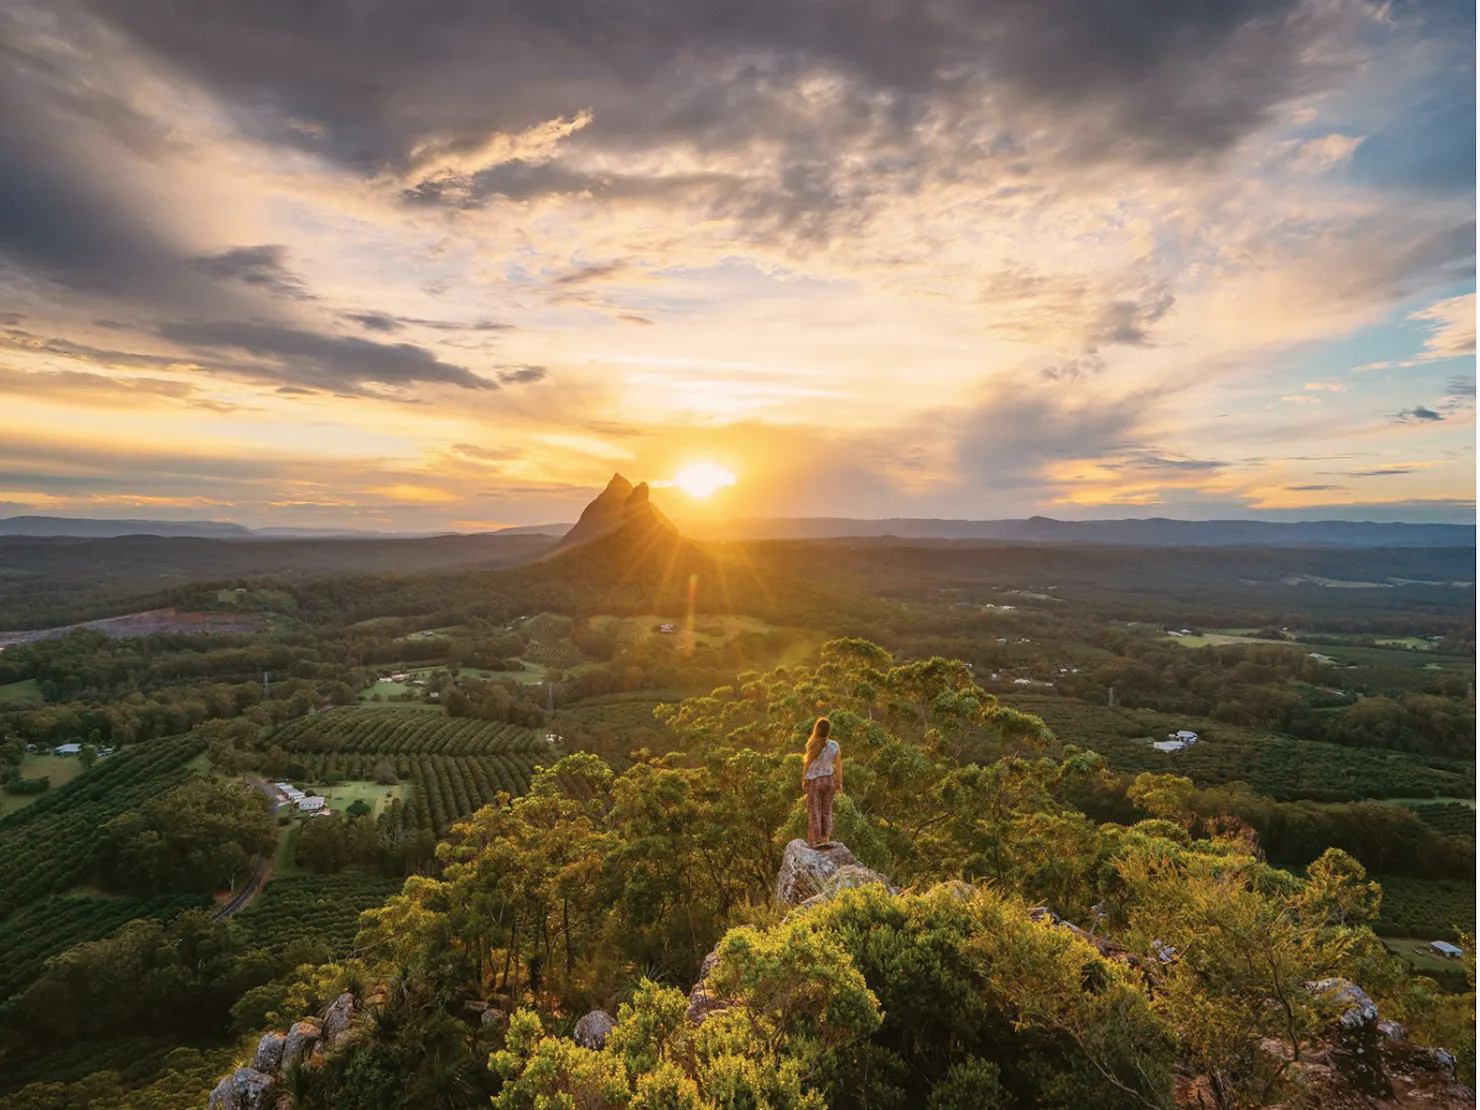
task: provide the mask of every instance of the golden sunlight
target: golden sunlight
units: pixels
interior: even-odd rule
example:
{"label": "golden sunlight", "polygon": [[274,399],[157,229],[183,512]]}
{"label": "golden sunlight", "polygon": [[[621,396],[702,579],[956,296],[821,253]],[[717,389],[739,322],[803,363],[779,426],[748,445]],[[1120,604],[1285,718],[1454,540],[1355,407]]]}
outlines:
{"label": "golden sunlight", "polygon": [[671,484],[693,497],[702,499],[708,497],[720,488],[735,485],[737,475],[715,464],[707,462],[692,463],[680,470],[675,476]]}

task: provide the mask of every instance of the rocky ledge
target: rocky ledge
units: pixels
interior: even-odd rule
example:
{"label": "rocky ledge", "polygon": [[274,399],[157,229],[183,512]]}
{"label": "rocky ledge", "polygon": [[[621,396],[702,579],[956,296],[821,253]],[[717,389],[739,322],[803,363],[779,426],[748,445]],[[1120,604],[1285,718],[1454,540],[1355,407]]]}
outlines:
{"label": "rocky ledge", "polygon": [[354,999],[347,991],[337,999],[320,1018],[296,1022],[286,1033],[268,1032],[261,1037],[249,1065],[241,1067],[222,1078],[210,1096],[209,1110],[272,1110],[277,1104],[277,1088],[283,1074],[301,1059],[307,1059],[344,1040],[351,1029],[356,1013]]}

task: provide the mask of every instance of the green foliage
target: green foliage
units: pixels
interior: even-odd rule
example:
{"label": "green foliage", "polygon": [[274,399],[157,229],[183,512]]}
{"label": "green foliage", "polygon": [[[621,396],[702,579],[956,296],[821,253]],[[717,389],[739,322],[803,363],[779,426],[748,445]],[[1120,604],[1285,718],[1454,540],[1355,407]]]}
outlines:
{"label": "green foliage", "polygon": [[43,895],[68,890],[89,874],[107,822],[184,781],[189,776],[185,764],[204,748],[201,739],[187,736],[165,741],[154,741],[129,748],[101,762],[64,786],[47,793],[31,806],[0,820],[0,920]]}
{"label": "green foliage", "polygon": [[197,777],[172,790],[149,799],[109,821],[102,829],[97,848],[98,874],[109,888],[143,894],[185,891],[204,893],[235,886],[252,876],[260,855],[271,851],[276,839],[270,804],[261,792],[242,783]]}
{"label": "green foliage", "polygon": [[65,896],[37,902],[19,911],[0,924],[0,952],[5,952],[5,960],[0,965],[0,1003],[36,978],[47,959],[77,944],[104,938],[129,921],[142,918],[166,920],[187,909],[202,905],[206,900],[199,896],[185,894],[142,899]]}
{"label": "green foliage", "polygon": [[292,723],[273,734],[271,742],[290,752],[339,752],[366,755],[417,755],[470,756],[504,754],[541,754],[545,749],[543,738],[530,729],[484,720],[448,717],[418,709],[347,707],[319,713]]}
{"label": "green foliage", "polygon": [[1383,891],[1381,912],[1377,926],[1379,933],[1389,926],[1405,928],[1409,935],[1433,939],[1455,940],[1460,931],[1475,929],[1476,886],[1474,882],[1457,879],[1424,880],[1392,876],[1377,876]]}

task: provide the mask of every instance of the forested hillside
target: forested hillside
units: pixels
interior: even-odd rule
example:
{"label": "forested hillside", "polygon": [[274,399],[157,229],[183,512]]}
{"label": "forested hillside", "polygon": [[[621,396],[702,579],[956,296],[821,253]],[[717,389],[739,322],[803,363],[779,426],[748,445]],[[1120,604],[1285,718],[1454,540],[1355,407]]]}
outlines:
{"label": "forested hillside", "polygon": [[[1149,555],[949,545],[694,545],[665,531],[616,532],[519,568],[254,580],[222,601],[215,579],[182,601],[250,623],[132,637],[85,630],[0,651],[0,939],[15,956],[0,977],[0,1108],[113,1110],[197,1106],[262,1037],[352,996],[356,1035],[275,1082],[302,1107],[537,1105],[563,1068],[595,1106],[975,1107],[983,1089],[1002,1107],[1265,1105],[1286,1099],[1301,1070],[1268,1053],[1326,1053],[1328,1003],[1290,984],[1346,976],[1419,1044],[1446,1048],[1468,1069],[1472,983],[1429,942],[1468,944],[1474,925],[1473,587],[1441,583],[1453,553],[1365,552],[1343,572],[1322,552],[1209,552]],[[846,892],[801,913],[775,904],[776,873],[804,820],[798,785],[802,733],[819,712],[833,717],[847,766],[836,837],[903,893]],[[683,997],[705,968],[736,1005],[695,1027]],[[618,1021],[605,1049],[578,1048],[569,1034],[593,1008]],[[277,782],[324,799],[323,817],[299,813]],[[1109,940],[1086,948],[1046,913]],[[1179,750],[1154,746],[1180,731],[1199,737]]]}

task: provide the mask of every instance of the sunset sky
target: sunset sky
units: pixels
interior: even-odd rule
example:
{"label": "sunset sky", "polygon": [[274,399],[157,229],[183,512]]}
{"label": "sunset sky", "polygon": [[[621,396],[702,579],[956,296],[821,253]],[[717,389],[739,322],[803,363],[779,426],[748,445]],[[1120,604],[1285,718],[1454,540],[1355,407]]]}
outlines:
{"label": "sunset sky", "polygon": [[696,464],[737,476],[703,500],[672,486],[655,495],[670,516],[1126,517],[1475,520],[1475,4],[1338,0],[953,0],[910,4],[877,0],[314,0],[19,0],[0,9],[0,513],[231,520],[253,525],[469,530],[572,519],[613,473],[663,483]]}

